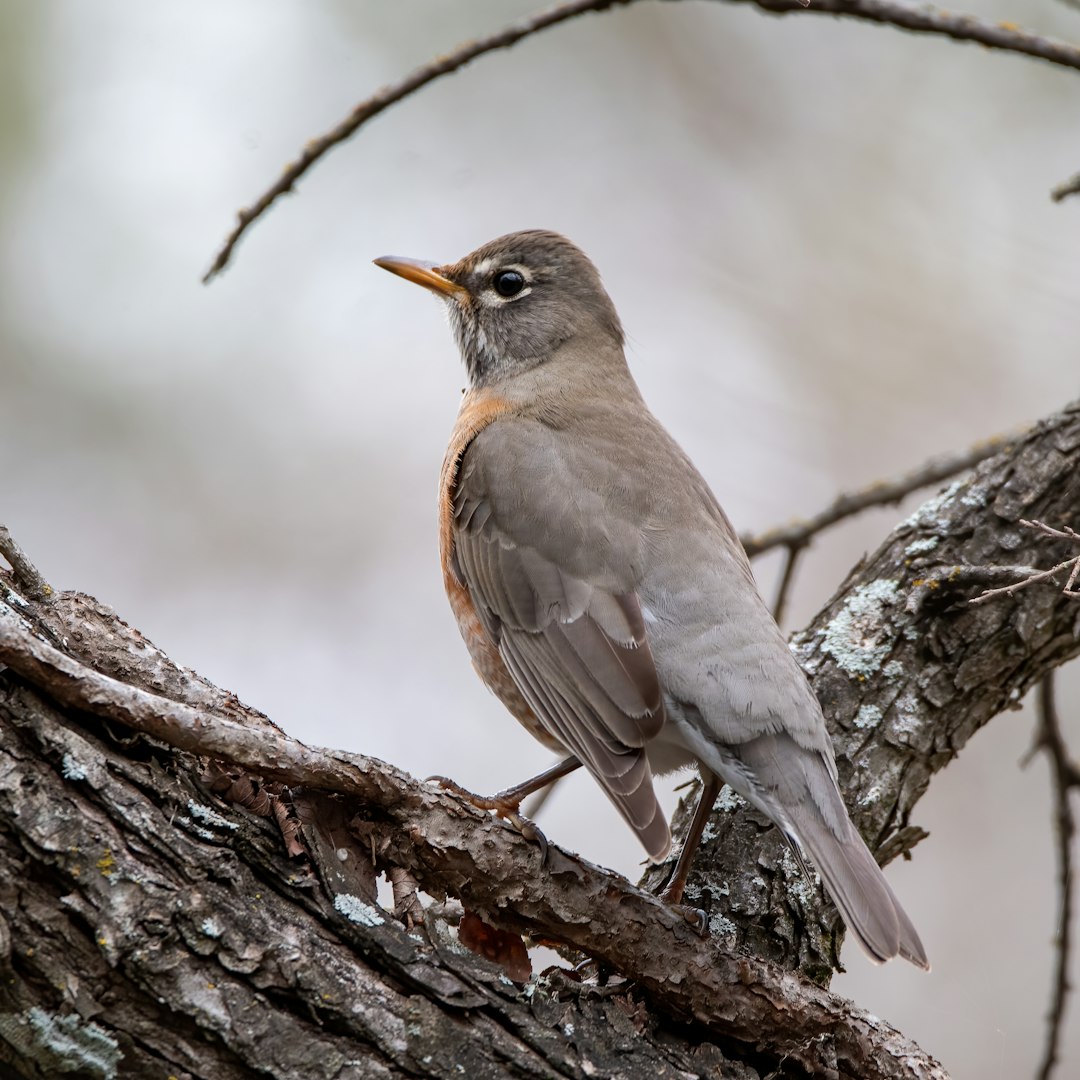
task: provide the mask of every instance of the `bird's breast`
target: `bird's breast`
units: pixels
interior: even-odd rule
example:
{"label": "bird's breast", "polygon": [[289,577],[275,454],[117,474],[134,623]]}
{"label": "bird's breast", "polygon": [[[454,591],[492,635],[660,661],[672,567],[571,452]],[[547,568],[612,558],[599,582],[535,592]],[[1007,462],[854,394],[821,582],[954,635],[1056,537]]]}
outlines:
{"label": "bird's breast", "polygon": [[454,530],[453,507],[455,488],[462,457],[475,436],[491,423],[515,410],[514,404],[490,392],[481,390],[467,392],[451,436],[441,471],[439,491],[439,519],[440,559],[445,591],[460,632],[476,671],[483,681],[511,713],[534,737],[553,750],[562,751],[561,745],[550,736],[537,719],[505,666],[498,649],[483,626],[466,583],[460,580],[454,570]]}

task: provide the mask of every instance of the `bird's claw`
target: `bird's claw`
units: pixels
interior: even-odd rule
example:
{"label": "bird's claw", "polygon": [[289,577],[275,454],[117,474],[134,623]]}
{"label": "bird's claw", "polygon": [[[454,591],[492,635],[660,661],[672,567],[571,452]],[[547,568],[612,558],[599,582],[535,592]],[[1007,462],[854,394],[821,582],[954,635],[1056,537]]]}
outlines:
{"label": "bird's claw", "polygon": [[703,909],[695,908],[689,905],[679,904],[672,904],[673,910],[680,915],[699,937],[706,938],[709,934],[709,927],[707,914]]}
{"label": "bird's claw", "polygon": [[540,849],[542,861],[542,865],[546,866],[548,861],[549,844],[541,830],[532,822],[515,812],[502,814],[506,819],[519,833],[525,839],[536,843]]}

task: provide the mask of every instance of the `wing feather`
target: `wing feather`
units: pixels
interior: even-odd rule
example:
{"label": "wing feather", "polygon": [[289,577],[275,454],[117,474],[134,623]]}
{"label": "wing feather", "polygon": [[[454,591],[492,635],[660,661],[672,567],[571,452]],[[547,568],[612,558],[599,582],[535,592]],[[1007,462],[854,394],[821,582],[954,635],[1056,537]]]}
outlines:
{"label": "wing feather", "polygon": [[453,568],[469,591],[482,623],[497,646],[509,673],[543,726],[588,768],[654,859],[663,858],[670,846],[669,828],[654,793],[644,746],[660,732],[664,722],[663,698],[636,595],[603,587],[566,568],[512,532],[513,523],[501,520],[495,500],[483,489],[483,471],[469,461],[474,445],[465,450],[453,498]]}

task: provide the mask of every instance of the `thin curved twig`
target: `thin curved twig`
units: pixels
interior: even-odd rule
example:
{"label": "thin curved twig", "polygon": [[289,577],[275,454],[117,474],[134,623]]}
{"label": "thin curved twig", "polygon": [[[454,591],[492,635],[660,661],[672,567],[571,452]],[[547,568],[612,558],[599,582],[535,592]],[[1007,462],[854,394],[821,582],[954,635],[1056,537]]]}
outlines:
{"label": "thin curved twig", "polygon": [[[354,134],[365,122],[439,78],[451,74],[481,55],[515,45],[522,39],[585,14],[628,6],[638,0],[572,0],[518,21],[494,33],[463,44],[421,66],[401,80],[382,89],[356,106],[345,119],[325,134],[309,141],[301,153],[254,203],[238,212],[238,220],[202,280],[206,284],[224,269],[242,235],[328,151]],[[908,31],[972,42],[993,49],[1017,53],[1080,71],[1080,47],[1040,36],[1007,22],[990,23],[967,14],[957,14],[928,7],[915,8],[894,0],[724,0],[729,3],[749,3],[772,15],[814,13],[890,25]]]}
{"label": "thin curved twig", "polygon": [[513,46],[524,38],[583,14],[601,11],[614,6],[625,6],[637,0],[573,0],[513,23],[499,31],[463,44],[417,68],[403,79],[384,88],[356,106],[344,120],[323,135],[308,141],[299,157],[287,166],[277,181],[250,206],[239,211],[237,223],[202,279],[204,284],[209,282],[225,268],[237,243],[249,227],[281,196],[291,191],[297,181],[328,151],[351,136],[367,121],[439,78],[453,73],[481,55]]}
{"label": "thin curved twig", "polygon": [[790,589],[794,581],[795,571],[801,554],[809,541],[787,545],[784,567],[777,589],[773,605],[773,616],[778,625],[782,625],[783,618]]}
{"label": "thin curved twig", "polygon": [[954,40],[976,43],[988,48],[1012,52],[1044,60],[1056,65],[1080,70],[1080,47],[1030,32],[1011,22],[990,23],[968,14],[951,12],[927,5],[916,7],[894,0],[809,0],[808,4],[797,0],[726,0],[726,2],[749,3],[767,12],[780,15],[806,13],[816,13],[890,25],[906,31],[947,37]]}
{"label": "thin curved twig", "polygon": [[1075,833],[1075,822],[1070,801],[1070,788],[1080,786],[1080,772],[1070,759],[1064,741],[1056,708],[1054,674],[1050,673],[1043,678],[1038,689],[1038,706],[1039,726],[1033,750],[1044,749],[1050,762],[1055,808],[1055,830],[1057,846],[1059,896],[1059,909],[1055,973],[1050,1007],[1047,1018],[1047,1035],[1042,1060],[1037,1075],[1039,1080],[1049,1080],[1059,1059],[1062,1028],[1069,988],[1068,975],[1071,947],[1073,908],[1072,844]]}

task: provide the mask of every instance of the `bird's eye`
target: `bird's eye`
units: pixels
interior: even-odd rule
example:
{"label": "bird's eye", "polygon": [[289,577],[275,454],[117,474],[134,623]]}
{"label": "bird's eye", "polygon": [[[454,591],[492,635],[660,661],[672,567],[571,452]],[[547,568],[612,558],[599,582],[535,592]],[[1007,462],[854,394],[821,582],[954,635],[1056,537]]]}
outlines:
{"label": "bird's eye", "polygon": [[501,297],[508,298],[517,295],[525,287],[525,278],[521,273],[515,270],[502,270],[495,274],[492,283],[495,290]]}

